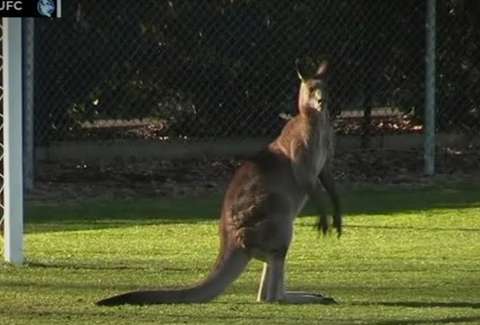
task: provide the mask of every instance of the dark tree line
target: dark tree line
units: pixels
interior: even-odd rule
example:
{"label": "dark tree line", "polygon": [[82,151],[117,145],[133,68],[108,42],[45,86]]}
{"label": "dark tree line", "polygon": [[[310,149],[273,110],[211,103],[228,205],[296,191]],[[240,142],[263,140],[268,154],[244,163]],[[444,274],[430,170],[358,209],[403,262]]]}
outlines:
{"label": "dark tree line", "polygon": [[[105,1],[80,1],[64,3],[64,18],[55,21],[39,20],[36,24],[36,127],[45,141],[45,135],[56,138],[75,132],[80,122],[102,118],[126,119],[156,117],[168,120],[170,136],[258,136],[275,134],[282,125],[278,113],[294,111],[297,82],[294,66],[295,59],[327,57],[331,63],[330,78],[334,111],[347,107],[396,106],[408,111],[414,109],[421,118],[424,94],[425,2],[416,0],[375,0],[363,1],[341,0],[265,1],[237,0],[181,1],[146,1],[119,0],[109,3]],[[479,128],[478,87],[473,86],[479,77],[478,29],[475,13],[479,6],[475,0],[455,1],[438,1],[438,62],[440,126],[446,129],[467,122]],[[450,119],[455,111],[455,123]]]}

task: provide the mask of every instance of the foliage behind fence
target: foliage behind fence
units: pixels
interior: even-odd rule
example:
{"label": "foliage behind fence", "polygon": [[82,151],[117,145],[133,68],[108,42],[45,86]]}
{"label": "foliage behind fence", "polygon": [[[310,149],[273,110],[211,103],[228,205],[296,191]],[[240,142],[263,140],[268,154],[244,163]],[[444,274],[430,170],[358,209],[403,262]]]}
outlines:
{"label": "foliage behind fence", "polygon": [[[84,1],[68,2],[63,5],[64,18],[58,21],[38,20],[36,24],[35,95],[37,142],[82,138],[99,139],[122,137],[212,139],[231,137],[273,137],[283,125],[280,113],[294,113],[297,82],[294,66],[295,59],[300,58],[305,62],[327,56],[331,64],[330,77],[332,108],[338,114],[346,110],[362,110],[365,116],[359,132],[371,134],[385,124],[371,119],[373,108],[386,107],[410,114],[407,119],[422,119],[424,98],[425,2],[416,0],[368,1],[335,0],[277,1],[224,0],[206,1],[142,1],[120,0],[113,3]],[[475,1],[451,1],[438,1],[438,78],[439,126],[445,130],[479,130],[479,83],[478,29],[470,16],[478,6]],[[345,131],[350,126],[348,121],[340,125]]]}

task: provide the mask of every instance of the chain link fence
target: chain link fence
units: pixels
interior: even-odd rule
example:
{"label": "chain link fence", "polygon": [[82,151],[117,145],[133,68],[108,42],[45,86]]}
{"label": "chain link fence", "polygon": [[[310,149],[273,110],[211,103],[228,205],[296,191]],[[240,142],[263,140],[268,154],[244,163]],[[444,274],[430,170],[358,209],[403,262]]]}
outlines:
{"label": "chain link fence", "polygon": [[[29,109],[25,108],[24,133],[35,131],[35,147],[42,149],[60,144],[77,148],[79,143],[99,143],[102,151],[111,152],[111,140],[135,139],[154,144],[153,150],[158,151],[160,143],[179,143],[184,151],[203,150],[203,143],[231,139],[234,146],[250,139],[270,139],[276,136],[285,123],[284,115],[295,114],[298,85],[295,64],[297,57],[306,67],[323,58],[330,61],[329,80],[332,108],[337,133],[359,139],[362,147],[337,154],[336,177],[340,180],[386,182],[417,181],[422,175],[423,150],[401,151],[376,150],[383,142],[371,140],[392,135],[415,135],[420,142],[424,133],[426,3],[416,0],[367,1],[325,0],[284,1],[215,0],[207,1],[139,1],[119,0],[114,3],[82,1],[63,3],[64,18],[57,20],[35,19],[33,34],[25,19],[24,32],[25,79],[24,102],[35,109],[33,128]],[[461,141],[443,143],[437,150],[436,167],[441,174],[476,173],[480,156],[478,132],[480,128],[480,27],[480,3],[475,0],[437,0],[436,23],[436,128],[440,135],[453,135]],[[41,192],[49,193],[57,187],[59,197],[68,191],[62,185],[72,182],[82,184],[70,191],[74,197],[83,189],[89,196],[93,191],[84,182],[112,182],[111,188],[151,181],[153,187],[170,186],[177,191],[182,180],[191,188],[191,178],[201,183],[229,173],[235,166],[235,160],[220,163],[197,159],[193,162],[152,161],[112,160],[106,163],[100,159],[84,160],[84,155],[92,148],[84,146],[71,162],[37,156],[36,177]],[[33,188],[33,147],[26,142],[24,171],[27,189]],[[134,147],[139,142],[119,141]],[[208,186],[214,190],[218,185],[210,182]]]}
{"label": "chain link fence", "polygon": [[476,137],[480,130],[480,81],[480,19],[480,3],[476,1],[438,1],[438,28],[437,67],[438,71],[437,78],[438,119],[439,129],[443,131],[459,131],[471,137]]}
{"label": "chain link fence", "polygon": [[274,137],[284,124],[279,114],[294,114],[298,83],[294,66],[295,59],[300,58],[304,63],[327,56],[331,64],[330,77],[332,106],[338,118],[339,133],[373,135],[380,133],[420,132],[424,94],[424,56],[425,2],[416,0],[355,2],[349,1],[253,1],[241,0],[219,1],[133,1],[122,0],[114,3],[81,1],[64,3],[64,18],[58,21],[40,20],[36,21],[35,76],[36,140],[41,144],[53,141],[88,139],[93,140],[128,138],[184,140],[261,137]]}

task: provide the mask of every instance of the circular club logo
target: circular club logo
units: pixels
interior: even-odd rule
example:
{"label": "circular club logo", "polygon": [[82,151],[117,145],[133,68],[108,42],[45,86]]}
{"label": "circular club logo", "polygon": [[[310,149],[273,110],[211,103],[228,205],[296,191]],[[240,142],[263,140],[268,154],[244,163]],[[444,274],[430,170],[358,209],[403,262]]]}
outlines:
{"label": "circular club logo", "polygon": [[37,9],[39,14],[51,18],[53,13],[55,12],[55,4],[53,0],[39,0],[37,4]]}

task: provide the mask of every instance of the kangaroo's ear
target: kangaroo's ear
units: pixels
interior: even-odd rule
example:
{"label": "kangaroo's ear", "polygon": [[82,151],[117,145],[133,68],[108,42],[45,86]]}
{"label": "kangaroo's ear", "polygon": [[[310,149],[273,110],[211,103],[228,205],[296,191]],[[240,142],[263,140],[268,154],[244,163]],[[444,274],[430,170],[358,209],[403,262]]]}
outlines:
{"label": "kangaroo's ear", "polygon": [[301,71],[300,66],[300,65],[298,57],[295,61],[296,71],[299,78],[303,83],[305,80],[305,78]]}
{"label": "kangaroo's ear", "polygon": [[328,66],[328,62],[325,60],[323,60],[320,64],[316,71],[315,75],[318,77],[322,77],[326,74]]}
{"label": "kangaroo's ear", "polygon": [[327,73],[328,63],[326,60],[323,60],[318,67],[316,73],[315,71],[315,76],[318,77],[323,77]]}

